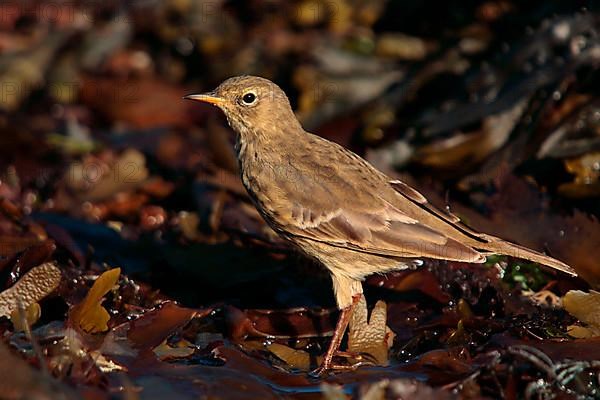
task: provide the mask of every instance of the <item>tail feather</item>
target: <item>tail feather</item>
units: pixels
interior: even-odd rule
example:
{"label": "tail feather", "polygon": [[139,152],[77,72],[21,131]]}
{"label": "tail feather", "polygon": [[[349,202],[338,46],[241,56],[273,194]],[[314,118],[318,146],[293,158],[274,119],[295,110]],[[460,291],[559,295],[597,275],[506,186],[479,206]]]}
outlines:
{"label": "tail feather", "polygon": [[480,235],[484,238],[489,240],[489,242],[484,244],[479,244],[477,247],[486,252],[493,254],[501,254],[510,256],[535,262],[563,272],[573,276],[577,276],[577,273],[568,265],[556,259],[541,253],[513,243],[505,241],[495,237],[487,235]]}

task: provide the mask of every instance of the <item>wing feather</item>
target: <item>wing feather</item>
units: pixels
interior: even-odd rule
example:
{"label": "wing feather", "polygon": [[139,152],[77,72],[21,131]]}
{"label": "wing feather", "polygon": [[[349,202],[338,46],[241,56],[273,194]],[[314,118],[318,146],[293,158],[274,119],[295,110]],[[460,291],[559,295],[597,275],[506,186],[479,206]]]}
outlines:
{"label": "wing feather", "polygon": [[[481,254],[473,249],[445,236],[444,234],[422,224],[384,203],[384,207],[356,212],[349,208],[339,208],[332,212],[320,215],[314,219],[315,223],[308,227],[304,220],[296,220],[291,226],[287,226],[286,230],[294,235],[357,251],[387,256],[412,258],[423,257],[474,262],[481,262],[485,259]],[[313,213],[305,210],[296,210],[293,215],[305,215]],[[297,204],[298,209],[303,207]]]}
{"label": "wing feather", "polygon": [[[295,148],[298,155],[292,164],[291,159],[283,160],[276,171],[285,172],[260,181],[262,185],[271,187],[279,196],[270,196],[263,204],[272,207],[264,213],[275,227],[286,235],[300,237],[351,250],[393,257],[414,258],[423,257],[474,262],[484,262],[484,256],[473,248],[447,236],[439,220],[452,225],[459,219],[455,216],[448,215],[430,206],[424,196],[401,181],[392,181],[360,157],[338,145],[307,133],[310,146]],[[310,160],[314,159],[314,153],[323,159],[330,159],[332,164],[315,166]]]}

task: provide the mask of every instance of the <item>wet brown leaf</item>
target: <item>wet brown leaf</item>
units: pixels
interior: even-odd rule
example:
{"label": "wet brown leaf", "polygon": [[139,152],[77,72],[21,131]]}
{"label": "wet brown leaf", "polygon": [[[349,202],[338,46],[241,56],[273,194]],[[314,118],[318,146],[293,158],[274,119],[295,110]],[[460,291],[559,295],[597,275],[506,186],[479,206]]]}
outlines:
{"label": "wet brown leaf", "polygon": [[179,330],[194,318],[203,316],[211,312],[210,308],[199,312],[195,310],[181,307],[172,302],[166,302],[159,307],[145,312],[142,316],[134,320],[126,322],[114,327],[105,338],[101,350],[103,354],[109,354],[124,355],[133,357],[141,353],[148,353],[153,349],[160,345],[170,336]]}
{"label": "wet brown leaf", "polygon": [[333,331],[334,327],[334,323],[331,310],[317,310],[305,308],[299,308],[284,310],[260,310],[252,309],[243,311],[233,307],[227,307],[226,319],[232,336],[238,338],[247,336],[260,337],[275,337],[280,339],[289,338],[304,338],[320,336],[329,336]]}
{"label": "wet brown leaf", "polygon": [[392,289],[399,292],[418,291],[434,299],[440,303],[445,304],[450,300],[450,296],[443,290],[439,281],[432,272],[425,268],[421,268],[416,270],[410,270],[398,271],[386,274],[385,276],[377,275],[367,278],[367,282],[372,285],[378,287],[382,287]]}
{"label": "wet brown leaf", "polygon": [[2,235],[0,238],[0,256],[9,256],[22,251],[30,247],[40,243],[40,239],[38,237],[30,236],[24,236]]}

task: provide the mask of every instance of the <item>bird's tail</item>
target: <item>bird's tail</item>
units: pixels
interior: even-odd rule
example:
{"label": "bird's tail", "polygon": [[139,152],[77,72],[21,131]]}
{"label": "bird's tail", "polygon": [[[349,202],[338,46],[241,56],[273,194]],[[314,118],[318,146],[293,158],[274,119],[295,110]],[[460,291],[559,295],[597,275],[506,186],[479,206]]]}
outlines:
{"label": "bird's tail", "polygon": [[510,256],[535,262],[563,272],[573,276],[577,276],[577,273],[568,265],[556,259],[525,247],[488,235],[479,235],[483,239],[487,239],[489,243],[481,243],[477,245],[477,248],[482,250],[484,254],[501,254]]}

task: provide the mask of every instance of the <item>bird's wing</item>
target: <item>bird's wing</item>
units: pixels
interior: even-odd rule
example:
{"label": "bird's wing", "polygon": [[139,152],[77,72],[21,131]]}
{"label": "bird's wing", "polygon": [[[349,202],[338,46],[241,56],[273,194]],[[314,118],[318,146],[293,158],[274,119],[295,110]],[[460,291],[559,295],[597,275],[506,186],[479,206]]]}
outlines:
{"label": "bird's wing", "polygon": [[[330,191],[326,203],[316,203],[312,201],[300,201],[292,203],[291,211],[283,229],[293,236],[309,239],[361,252],[387,256],[413,258],[421,257],[471,262],[482,262],[486,259],[482,254],[470,247],[459,242],[424,224],[416,218],[411,217],[378,193],[372,193],[368,191],[353,191],[347,187],[343,197]],[[413,190],[410,195],[423,197]],[[390,186],[390,194],[401,196],[394,192]]]}
{"label": "bird's wing", "polygon": [[484,244],[490,241],[488,236],[475,231],[462,223],[460,218],[449,211],[443,211],[434,206],[419,192],[407,184],[399,180],[393,180],[388,182],[395,191],[401,195],[407,200],[419,206],[425,214],[439,222],[444,222],[447,226],[452,228],[476,242]]}
{"label": "bird's wing", "polygon": [[[481,253],[444,233],[447,229],[446,224],[440,224],[438,215],[420,207],[427,202],[420,193],[401,182],[392,181],[362,158],[338,145],[312,135],[308,135],[311,146],[296,146],[297,156],[292,160],[282,161],[276,172],[286,171],[263,183],[273,185],[268,200],[263,203],[271,207],[269,214],[277,227],[289,235],[326,243],[330,245],[373,254],[405,258],[416,258],[421,257],[472,262],[482,262],[486,259]],[[332,162],[315,166],[314,157]]]}
{"label": "bird's wing", "polygon": [[[317,214],[314,219],[297,218],[293,226],[286,226],[286,230],[295,236],[302,237],[336,246],[373,254],[397,257],[416,258],[421,257],[472,262],[483,262],[486,258],[474,249],[448,237],[443,234],[407,217],[393,209],[382,209],[368,213],[362,212],[358,213],[348,209],[339,208],[326,214]],[[299,215],[309,216],[314,215],[311,211],[299,205],[294,211]]]}

